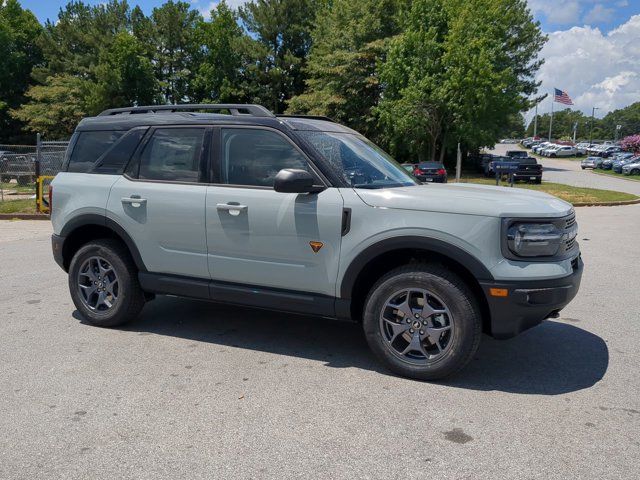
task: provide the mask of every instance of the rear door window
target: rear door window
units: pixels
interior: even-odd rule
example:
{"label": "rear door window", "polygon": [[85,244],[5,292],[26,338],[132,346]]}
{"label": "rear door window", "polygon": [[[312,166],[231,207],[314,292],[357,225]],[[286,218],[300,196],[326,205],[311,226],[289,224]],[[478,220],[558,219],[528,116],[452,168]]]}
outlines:
{"label": "rear door window", "polygon": [[101,156],[126,132],[123,131],[85,131],[79,133],[71,154],[69,160],[67,171],[82,173],[91,171],[95,162]]}
{"label": "rear door window", "polygon": [[140,158],[138,178],[148,180],[153,180],[177,182],[203,182],[205,169],[203,165],[204,159],[203,148],[206,129],[202,127],[190,128],[160,128],[156,129],[142,151]]}

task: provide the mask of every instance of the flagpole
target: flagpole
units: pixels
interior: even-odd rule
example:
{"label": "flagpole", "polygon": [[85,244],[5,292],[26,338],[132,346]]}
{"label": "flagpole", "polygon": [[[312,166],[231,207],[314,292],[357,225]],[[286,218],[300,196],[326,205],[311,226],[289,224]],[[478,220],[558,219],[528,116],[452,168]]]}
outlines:
{"label": "flagpole", "polygon": [[552,137],[552,133],[553,115],[553,108],[554,98],[552,95],[551,101],[552,105],[551,106],[551,113],[549,131],[549,136],[548,141],[551,142]]}

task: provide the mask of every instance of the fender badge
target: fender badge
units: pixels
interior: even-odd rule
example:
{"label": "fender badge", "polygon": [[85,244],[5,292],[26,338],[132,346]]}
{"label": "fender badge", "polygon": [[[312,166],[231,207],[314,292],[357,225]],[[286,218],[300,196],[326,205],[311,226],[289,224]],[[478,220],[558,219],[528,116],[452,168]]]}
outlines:
{"label": "fender badge", "polygon": [[318,241],[310,241],[309,244],[311,248],[314,253],[318,253],[321,248],[323,247],[323,243]]}

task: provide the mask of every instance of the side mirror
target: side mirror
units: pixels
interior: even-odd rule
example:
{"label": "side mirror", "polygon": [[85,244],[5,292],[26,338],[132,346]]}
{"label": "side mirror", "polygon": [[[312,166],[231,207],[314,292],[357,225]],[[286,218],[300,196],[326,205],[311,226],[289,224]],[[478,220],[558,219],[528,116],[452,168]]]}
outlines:
{"label": "side mirror", "polygon": [[281,193],[314,193],[322,190],[322,188],[314,185],[316,179],[309,172],[299,169],[282,169],[276,175],[274,183],[274,190]]}

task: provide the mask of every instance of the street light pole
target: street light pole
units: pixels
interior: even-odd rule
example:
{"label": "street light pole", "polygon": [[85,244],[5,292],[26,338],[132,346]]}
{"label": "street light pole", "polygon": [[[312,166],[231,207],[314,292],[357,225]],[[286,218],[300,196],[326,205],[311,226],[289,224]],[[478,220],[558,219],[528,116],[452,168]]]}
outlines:
{"label": "street light pole", "polygon": [[590,127],[590,131],[589,144],[592,144],[592,134],[594,119],[595,110],[599,109],[599,107],[593,107],[592,110],[591,122]]}

